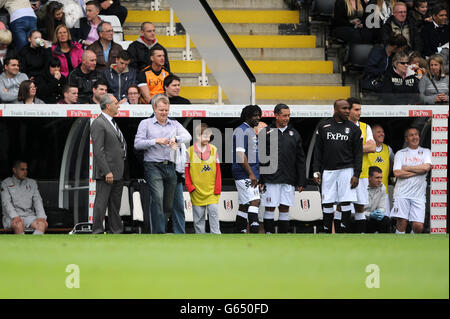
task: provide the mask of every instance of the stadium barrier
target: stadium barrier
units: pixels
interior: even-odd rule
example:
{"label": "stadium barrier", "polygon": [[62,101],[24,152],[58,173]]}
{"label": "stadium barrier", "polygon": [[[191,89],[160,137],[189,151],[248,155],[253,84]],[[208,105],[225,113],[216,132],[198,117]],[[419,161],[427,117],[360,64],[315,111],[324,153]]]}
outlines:
{"label": "stadium barrier", "polygon": [[[399,118],[418,117],[432,117],[431,142],[432,162],[430,193],[430,233],[446,233],[447,219],[447,172],[448,117],[448,105],[364,105],[361,117]],[[98,105],[32,105],[0,104],[0,117],[57,117],[68,118],[79,117],[90,118],[92,122],[101,112]],[[169,116],[177,118],[187,117],[192,118],[239,118],[244,105],[171,105]],[[324,118],[333,116],[333,105],[290,105],[291,117],[316,118]],[[147,105],[122,105],[117,117],[146,118],[152,115],[152,108]],[[95,181],[92,177],[92,144],[90,144],[89,163],[89,222],[92,222],[93,206],[95,195]],[[263,117],[273,117],[273,105],[260,105],[263,112]]]}

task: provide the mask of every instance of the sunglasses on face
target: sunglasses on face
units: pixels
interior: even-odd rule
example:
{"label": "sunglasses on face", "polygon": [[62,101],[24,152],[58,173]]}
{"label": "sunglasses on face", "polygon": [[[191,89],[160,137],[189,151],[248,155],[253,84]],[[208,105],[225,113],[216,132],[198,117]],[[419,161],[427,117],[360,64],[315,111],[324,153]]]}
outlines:
{"label": "sunglasses on face", "polygon": [[396,62],[399,63],[397,64],[408,65],[408,62]]}

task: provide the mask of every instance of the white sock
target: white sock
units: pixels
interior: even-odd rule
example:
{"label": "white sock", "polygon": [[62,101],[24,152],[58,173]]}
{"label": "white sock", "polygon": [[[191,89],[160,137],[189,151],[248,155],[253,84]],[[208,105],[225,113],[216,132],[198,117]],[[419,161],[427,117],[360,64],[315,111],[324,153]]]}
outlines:
{"label": "white sock", "polygon": [[396,229],[395,233],[398,234],[405,234],[405,232],[401,232]]}

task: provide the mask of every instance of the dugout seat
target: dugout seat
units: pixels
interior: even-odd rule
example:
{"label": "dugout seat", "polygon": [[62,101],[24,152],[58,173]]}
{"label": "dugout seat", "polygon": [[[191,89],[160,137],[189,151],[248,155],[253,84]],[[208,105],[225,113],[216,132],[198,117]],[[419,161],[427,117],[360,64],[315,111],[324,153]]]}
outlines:
{"label": "dugout seat", "polygon": [[127,50],[129,46],[133,41],[114,41],[118,44],[122,46],[123,50]]}

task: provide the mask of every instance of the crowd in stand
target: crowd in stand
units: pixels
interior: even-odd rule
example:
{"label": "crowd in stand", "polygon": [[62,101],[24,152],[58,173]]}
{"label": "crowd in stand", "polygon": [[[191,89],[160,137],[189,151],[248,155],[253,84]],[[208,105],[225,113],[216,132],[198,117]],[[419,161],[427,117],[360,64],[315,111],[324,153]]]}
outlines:
{"label": "crowd in stand", "polygon": [[369,55],[363,76],[362,85],[362,92],[371,95],[381,97],[381,104],[433,104],[448,103],[448,54],[449,50],[448,7],[446,1],[434,0],[418,0],[401,2],[396,0],[336,0],[334,14],[331,26],[331,35],[343,41],[348,45],[357,44],[374,44],[373,48]]}
{"label": "crowd in stand", "polygon": [[[156,39],[154,24],[145,21],[141,26],[140,37],[125,50],[113,38],[114,33],[112,23],[101,20],[101,15],[115,15],[123,25],[127,15],[127,9],[120,5],[120,1],[104,1],[60,0],[56,1],[38,0],[1,0],[0,5],[0,53],[0,103],[33,103],[62,104],[70,103],[85,104],[96,100],[93,93],[95,84],[99,82],[105,85],[108,93],[112,94],[122,103],[134,104],[149,103],[154,95],[165,92],[165,86],[170,88],[167,94],[173,104],[190,104],[189,100],[179,97],[180,78],[171,73],[167,51]],[[77,99],[70,98],[65,95],[77,90]],[[26,95],[20,95],[26,86],[30,88]],[[170,75],[169,82],[164,80]]]}

